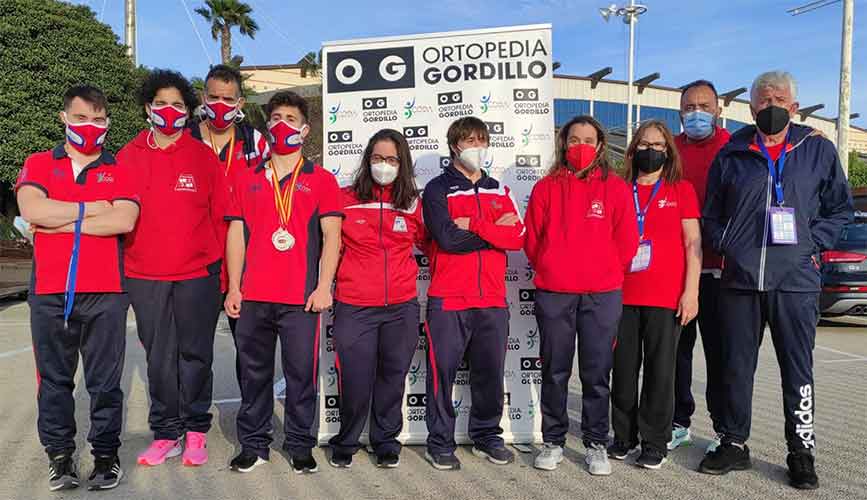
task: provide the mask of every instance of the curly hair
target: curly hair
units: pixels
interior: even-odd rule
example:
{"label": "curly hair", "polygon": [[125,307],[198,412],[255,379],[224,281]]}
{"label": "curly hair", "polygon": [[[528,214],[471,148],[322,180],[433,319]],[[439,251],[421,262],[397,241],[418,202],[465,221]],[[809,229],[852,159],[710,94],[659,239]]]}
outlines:
{"label": "curly hair", "polygon": [[159,90],[166,88],[174,88],[178,90],[181,95],[187,109],[190,113],[199,105],[199,100],[196,92],[190,83],[184,76],[177,72],[165,69],[153,69],[144,80],[138,95],[139,104],[143,106],[152,102]]}

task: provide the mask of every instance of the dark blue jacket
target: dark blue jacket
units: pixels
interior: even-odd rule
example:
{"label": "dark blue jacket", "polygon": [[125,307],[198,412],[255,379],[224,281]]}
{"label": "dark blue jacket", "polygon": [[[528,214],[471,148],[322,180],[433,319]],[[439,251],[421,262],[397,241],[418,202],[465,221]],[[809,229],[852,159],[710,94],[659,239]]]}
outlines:
{"label": "dark blue jacket", "polygon": [[784,192],[784,206],[794,208],[798,245],[774,245],[770,244],[769,209],[775,203],[773,186],[766,158],[755,143],[756,128],[752,125],[742,128],[732,136],[730,142],[720,151],[712,164],[708,179],[706,200],[703,210],[703,234],[708,244],[724,257],[722,285],[729,288],[763,291],[774,290],[799,292],[818,291],[821,285],[819,266],[820,252],[834,247],[840,236],[843,225],[851,220],[853,208],[851,194],[834,145],[826,138],[810,127],[791,124],[782,181]]}

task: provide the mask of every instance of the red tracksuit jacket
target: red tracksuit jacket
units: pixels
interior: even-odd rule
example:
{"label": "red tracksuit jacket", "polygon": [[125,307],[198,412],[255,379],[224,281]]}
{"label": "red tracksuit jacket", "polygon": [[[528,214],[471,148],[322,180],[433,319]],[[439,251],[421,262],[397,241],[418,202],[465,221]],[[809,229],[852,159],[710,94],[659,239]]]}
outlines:
{"label": "red tracksuit jacket", "polygon": [[218,273],[225,246],[226,226],[223,219],[228,201],[228,190],[225,177],[211,148],[192,138],[188,129],[173,145],[164,150],[152,148],[153,138],[149,137],[150,131],[145,130],[119,151],[117,160],[130,168],[141,197],[141,211],[135,230],[125,238],[125,273],[127,277],[152,280],[175,281],[197,278]]}
{"label": "red tracksuit jacket", "polygon": [[612,172],[603,181],[600,170],[597,169],[582,180],[567,171],[547,176],[537,182],[532,191],[526,215],[527,234],[524,250],[535,272],[534,284],[537,288],[549,291],[578,294],[599,293],[621,289],[625,273],[637,251],[638,241],[637,219],[631,190],[625,181]]}
{"label": "red tracksuit jacket", "polygon": [[[513,226],[502,226],[494,224],[501,216],[511,213],[520,214],[510,189],[486,174],[474,184],[452,165],[426,185],[423,195],[423,211],[425,224],[433,239],[430,255],[432,279],[428,295],[444,299],[444,309],[457,310],[478,307],[505,307],[506,288],[505,284],[506,250],[521,250],[524,240],[524,225],[521,220]],[[469,216],[471,223],[468,231],[458,228],[453,219]]]}
{"label": "red tracksuit jacket", "polygon": [[345,219],[342,225],[342,254],[337,273],[335,299],[341,302],[358,306],[382,306],[402,303],[417,297],[416,283],[418,267],[412,251],[413,245],[424,250],[426,233],[421,214],[421,204],[418,198],[407,210],[396,209],[392,204],[392,191],[390,186],[383,188],[376,186],[374,190],[374,200],[366,202],[360,201],[351,187],[342,188]]}

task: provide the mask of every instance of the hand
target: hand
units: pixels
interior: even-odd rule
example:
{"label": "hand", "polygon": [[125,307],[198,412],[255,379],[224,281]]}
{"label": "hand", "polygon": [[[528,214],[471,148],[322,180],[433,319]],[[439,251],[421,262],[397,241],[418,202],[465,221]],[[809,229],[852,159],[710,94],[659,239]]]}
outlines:
{"label": "hand", "polygon": [[465,230],[469,230],[470,222],[470,218],[468,217],[459,217],[461,218],[454,219],[454,222],[460,229]]}
{"label": "hand", "polygon": [[241,309],[242,300],[242,295],[240,290],[230,290],[227,294],[224,304],[224,309],[228,317],[235,319],[239,318]]}
{"label": "hand", "polygon": [[309,297],[305,307],[305,312],[310,312],[319,313],[331,307],[333,302],[332,295],[330,289],[317,288]]}
{"label": "hand", "polygon": [[85,216],[90,217],[97,216],[106,213],[112,209],[113,205],[109,202],[105,200],[99,200],[101,201],[89,202],[85,203]]}
{"label": "hand", "polygon": [[518,223],[520,219],[516,213],[507,213],[502,216],[496,221],[496,225],[505,226],[513,226]]}
{"label": "hand", "polygon": [[681,325],[684,326],[697,316],[699,306],[698,305],[698,296],[697,292],[685,291],[681,297],[679,303],[677,313],[676,315],[681,319]]}

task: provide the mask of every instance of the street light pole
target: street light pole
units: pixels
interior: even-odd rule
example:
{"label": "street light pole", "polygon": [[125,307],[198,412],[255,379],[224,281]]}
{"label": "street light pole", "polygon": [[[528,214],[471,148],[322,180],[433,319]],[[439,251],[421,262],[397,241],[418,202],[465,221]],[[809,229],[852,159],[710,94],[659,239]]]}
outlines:
{"label": "street light pole", "polygon": [[136,4],[135,0],[125,0],[125,20],[124,41],[127,47],[126,52],[127,56],[131,59],[134,65],[137,66],[137,53],[136,49],[137,44],[136,31]]}
{"label": "street light pole", "polygon": [[844,174],[848,179],[848,150],[850,119],[851,75],[852,51],[852,35],[854,11],[854,0],[844,0],[843,4],[840,78],[839,83],[839,105],[837,125],[837,148]]}
{"label": "street light pole", "polygon": [[632,119],[634,75],[634,51],[635,25],[639,16],[647,11],[647,6],[636,4],[634,0],[630,0],[628,6],[620,7],[613,3],[609,7],[600,9],[600,13],[605,21],[607,22],[611,16],[618,16],[623,17],[623,22],[629,25],[629,43],[628,66],[627,111],[626,124],[626,138],[627,148],[632,138],[633,126]]}

